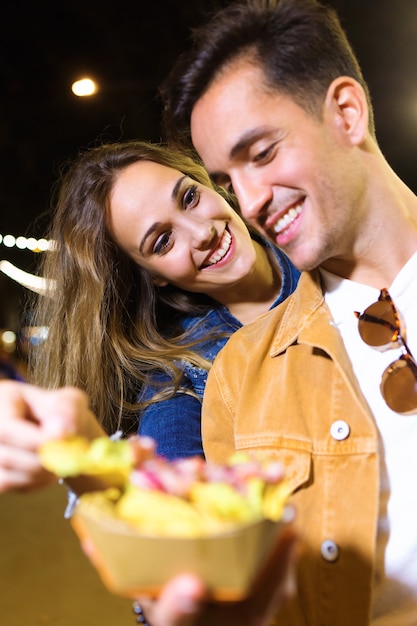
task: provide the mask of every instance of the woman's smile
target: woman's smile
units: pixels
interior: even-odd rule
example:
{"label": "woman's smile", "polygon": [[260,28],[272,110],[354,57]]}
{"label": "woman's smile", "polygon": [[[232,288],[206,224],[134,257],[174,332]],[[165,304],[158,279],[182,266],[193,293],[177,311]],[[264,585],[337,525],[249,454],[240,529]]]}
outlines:
{"label": "woman's smile", "polygon": [[226,226],[223,235],[220,241],[220,245],[216,248],[215,252],[210,254],[209,258],[201,265],[201,269],[214,266],[219,264],[223,261],[227,261],[228,254],[231,250],[233,241],[232,236]]}

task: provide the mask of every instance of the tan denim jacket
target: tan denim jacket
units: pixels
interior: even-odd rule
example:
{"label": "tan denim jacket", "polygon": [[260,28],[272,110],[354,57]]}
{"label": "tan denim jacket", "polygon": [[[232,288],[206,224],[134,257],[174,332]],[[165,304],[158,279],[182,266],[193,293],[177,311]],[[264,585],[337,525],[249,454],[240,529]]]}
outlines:
{"label": "tan denim jacket", "polygon": [[236,450],[264,451],[282,461],[294,491],[292,500],[296,508],[298,523],[305,545],[299,566],[298,595],[273,623],[286,626],[364,626],[370,623],[371,593],[379,502],[379,444],[377,430],[372,416],[359,388],[341,338],[332,321],[322,294],[318,273],[304,273],[296,290],[284,303],[234,334],[217,358],[208,379],[203,406],[203,440],[208,460],[222,461]]}

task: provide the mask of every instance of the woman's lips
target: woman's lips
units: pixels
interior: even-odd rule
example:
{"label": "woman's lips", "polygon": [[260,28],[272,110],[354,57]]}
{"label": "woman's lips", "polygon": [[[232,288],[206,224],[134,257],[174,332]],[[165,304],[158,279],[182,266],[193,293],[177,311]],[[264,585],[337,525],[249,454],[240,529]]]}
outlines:
{"label": "woman's lips", "polygon": [[221,261],[226,255],[229,251],[232,243],[232,237],[230,233],[226,228],[224,232],[219,245],[216,249],[214,253],[203,263],[202,268],[209,267],[215,265]]}

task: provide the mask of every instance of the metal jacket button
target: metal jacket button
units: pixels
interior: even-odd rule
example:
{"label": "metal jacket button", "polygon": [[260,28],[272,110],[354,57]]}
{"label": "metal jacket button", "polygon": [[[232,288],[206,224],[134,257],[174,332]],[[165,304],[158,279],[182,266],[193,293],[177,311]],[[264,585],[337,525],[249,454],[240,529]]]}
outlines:
{"label": "metal jacket button", "polygon": [[350,427],[345,421],[341,420],[337,420],[331,425],[330,429],[330,433],[332,437],[336,440],[340,441],[345,439],[349,437],[350,431]]}
{"label": "metal jacket button", "polygon": [[338,559],[339,553],[339,549],[337,545],[334,541],[330,540],[325,540],[321,545],[321,553],[323,557],[327,562],[332,562]]}

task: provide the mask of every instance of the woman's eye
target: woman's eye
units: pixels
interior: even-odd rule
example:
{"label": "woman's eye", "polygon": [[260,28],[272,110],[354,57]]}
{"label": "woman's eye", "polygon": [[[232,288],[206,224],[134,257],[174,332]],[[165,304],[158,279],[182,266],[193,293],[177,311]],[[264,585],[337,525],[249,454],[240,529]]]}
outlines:
{"label": "woman's eye", "polygon": [[161,235],[156,241],[153,247],[153,253],[156,254],[162,254],[166,252],[170,246],[171,240],[171,234],[170,232],[166,232]]}
{"label": "woman's eye", "polygon": [[188,208],[193,207],[198,203],[200,196],[200,194],[198,190],[196,185],[194,185],[189,188],[188,188],[183,197],[183,204],[184,208]]}

